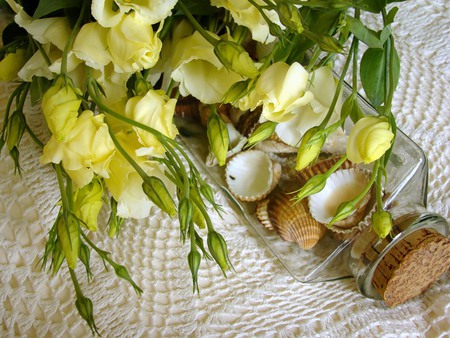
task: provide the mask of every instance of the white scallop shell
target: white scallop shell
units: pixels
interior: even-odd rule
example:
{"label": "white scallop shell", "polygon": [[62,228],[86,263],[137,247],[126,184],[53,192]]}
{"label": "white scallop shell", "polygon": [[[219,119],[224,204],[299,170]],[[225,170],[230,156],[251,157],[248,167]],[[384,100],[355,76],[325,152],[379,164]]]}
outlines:
{"label": "white scallop shell", "polygon": [[[340,204],[353,199],[363,191],[369,180],[368,174],[364,171],[354,168],[337,171],[330,175],[323,190],[309,197],[309,206],[311,214],[318,222],[325,224],[329,223],[334,216]],[[365,209],[372,195],[368,192],[358,204],[355,211],[348,217],[338,222],[336,222],[334,226],[341,229],[348,229],[358,224],[364,216]]]}
{"label": "white scallop shell", "polygon": [[260,200],[267,196],[276,186],[281,176],[281,165],[277,162],[272,160],[265,152],[258,150],[251,150],[241,152],[232,157],[226,165],[225,174],[226,182],[231,193],[237,198],[243,201],[255,201]]}

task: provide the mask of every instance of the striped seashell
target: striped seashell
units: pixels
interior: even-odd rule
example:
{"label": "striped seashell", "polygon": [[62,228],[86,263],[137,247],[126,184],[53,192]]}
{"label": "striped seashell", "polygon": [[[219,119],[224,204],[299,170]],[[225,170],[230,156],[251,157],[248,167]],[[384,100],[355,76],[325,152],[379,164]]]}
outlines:
{"label": "striped seashell", "polygon": [[280,192],[271,193],[268,198],[257,206],[257,216],[261,223],[268,228],[272,227],[282,239],[288,242],[296,243],[303,249],[312,249],[325,234],[327,229],[324,225],[316,221],[310,214],[307,201],[303,200],[295,205],[291,200],[291,195]]}

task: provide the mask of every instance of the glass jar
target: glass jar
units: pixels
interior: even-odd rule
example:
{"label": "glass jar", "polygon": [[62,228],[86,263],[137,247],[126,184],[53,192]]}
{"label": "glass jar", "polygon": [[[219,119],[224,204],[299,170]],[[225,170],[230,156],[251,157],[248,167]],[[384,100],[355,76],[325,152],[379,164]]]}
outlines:
{"label": "glass jar", "polygon": [[[386,168],[388,180],[384,189],[385,196],[384,207],[392,213],[395,226],[389,236],[380,240],[370,226],[370,214],[365,218],[358,228],[363,229],[345,240],[339,239],[329,233],[319,241],[317,245],[308,250],[301,249],[297,244],[283,241],[276,232],[263,227],[255,216],[255,204],[237,201],[227,189],[224,178],[223,168],[205,166],[205,160],[208,153],[206,136],[200,132],[192,130],[192,125],[187,126],[184,122],[179,131],[188,130],[187,136],[181,138],[200,166],[204,168],[204,172],[232,201],[231,205],[243,222],[250,225],[293,277],[302,282],[330,281],[344,278],[355,277],[358,289],[363,295],[372,298],[382,298],[394,289],[397,276],[396,270],[411,267],[409,263],[414,258],[417,271],[421,269],[421,275],[434,277],[416,283],[411,289],[424,289],[450,266],[450,254],[449,225],[442,216],[426,211],[427,199],[428,170],[426,157],[420,147],[398,129],[395,145]],[[367,114],[374,114],[374,110],[363,98],[359,97],[360,108]],[[428,259],[434,262],[433,266],[419,259],[424,252],[436,250],[428,254]],[[414,296],[410,289],[405,296]],[[346,87],[344,93],[350,93],[350,88]],[[439,243],[437,250],[432,243]]]}

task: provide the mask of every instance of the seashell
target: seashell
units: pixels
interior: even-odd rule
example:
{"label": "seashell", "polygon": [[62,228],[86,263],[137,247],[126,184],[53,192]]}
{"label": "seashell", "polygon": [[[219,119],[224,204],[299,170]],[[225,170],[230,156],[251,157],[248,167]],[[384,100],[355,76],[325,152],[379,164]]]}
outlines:
{"label": "seashell", "polygon": [[236,125],[236,129],[245,137],[249,137],[251,134],[256,128],[259,123],[259,121],[261,114],[261,108],[259,107],[255,109],[256,110],[246,112],[246,113],[241,116],[240,117]]}
{"label": "seashell", "polygon": [[257,201],[266,197],[276,186],[281,176],[281,165],[277,162],[272,160],[265,152],[258,150],[251,150],[241,152],[231,157],[226,166],[225,171],[225,176],[226,182],[231,193],[237,198],[243,201]]}
{"label": "seashell", "polygon": [[267,211],[268,207],[269,202],[270,204],[270,199],[267,198],[257,203],[255,212],[256,216],[260,222],[263,226],[270,230],[274,230],[273,226],[268,213]]}
{"label": "seashell", "polygon": [[265,140],[260,142],[255,145],[255,148],[267,152],[278,154],[291,154],[295,153],[296,154],[298,150],[298,148],[289,145],[284,142],[275,134],[274,133],[271,137]]}
{"label": "seashell", "polygon": [[[309,179],[318,174],[322,174],[328,171],[341,157],[339,156],[330,156],[332,157],[327,157],[320,159],[313,164],[299,171],[295,174],[293,178],[301,184],[305,184]],[[349,169],[355,166],[351,161],[347,160],[337,169]]]}
{"label": "seashell", "polygon": [[199,104],[199,100],[194,97],[190,95],[185,97],[181,96],[177,99],[177,101],[175,109],[175,115],[184,118],[197,121],[200,120]]}
{"label": "seashell", "polygon": [[284,241],[296,243],[303,249],[309,249],[315,246],[319,240],[323,237],[327,230],[325,226],[314,219],[310,214],[307,201],[303,200],[297,204],[293,204],[291,200],[291,195],[285,193],[277,192],[272,194],[265,200],[257,205],[257,216],[261,223],[268,228],[272,227]]}
{"label": "seashell", "polygon": [[[352,199],[362,192],[369,181],[369,175],[364,171],[354,168],[337,171],[330,175],[323,190],[313,195],[309,196],[309,204],[311,215],[319,222],[325,224],[329,223],[334,216],[340,204],[344,202]],[[352,228],[357,225],[364,217],[367,213],[368,205],[371,198],[371,191],[362,198],[356,207],[354,212],[346,218],[334,224],[332,230],[338,229],[352,231]]]}

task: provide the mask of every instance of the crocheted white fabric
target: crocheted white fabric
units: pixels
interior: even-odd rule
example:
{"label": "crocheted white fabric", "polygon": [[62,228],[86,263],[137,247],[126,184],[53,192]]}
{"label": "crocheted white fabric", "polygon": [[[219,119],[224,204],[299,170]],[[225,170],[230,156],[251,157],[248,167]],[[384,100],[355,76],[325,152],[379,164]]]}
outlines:
{"label": "crocheted white fabric", "polygon": [[[105,271],[100,260],[92,254],[95,276],[91,284],[80,278],[85,294],[94,301],[95,318],[103,337],[199,336],[204,337],[302,336],[353,337],[442,337],[450,335],[450,276],[448,272],[424,294],[394,309],[386,308],[382,302],[368,299],[359,294],[353,279],[310,284],[303,284],[293,279],[258,237],[244,225],[240,225],[231,213],[224,221],[217,220],[216,226],[228,241],[230,254],[235,270],[225,278],[215,264],[202,262],[199,279],[200,295],[193,295],[191,278],[186,260],[187,248],[180,243],[177,223],[155,210],[147,220],[128,221],[118,239],[111,240],[102,231],[94,237],[100,247],[112,253],[112,257],[128,267],[132,276],[145,292],[139,297],[128,284],[116,278],[113,271]],[[69,275],[63,268],[57,276],[51,276],[37,267],[50,228],[56,215],[55,204],[58,200],[58,188],[52,168],[38,163],[39,150],[29,137],[25,135],[21,152],[22,177],[13,175],[13,163],[4,150],[0,158],[0,297],[0,337],[86,337],[91,333],[75,309],[74,294]],[[429,209],[449,219],[450,133],[450,36],[449,3],[445,0],[418,0],[401,3],[395,26],[397,46],[402,63],[401,78],[394,102],[394,108],[400,128],[422,147],[429,159]],[[42,138],[46,134],[39,112],[30,112],[29,118]],[[0,100],[3,113],[10,86],[2,84],[0,88]]]}

